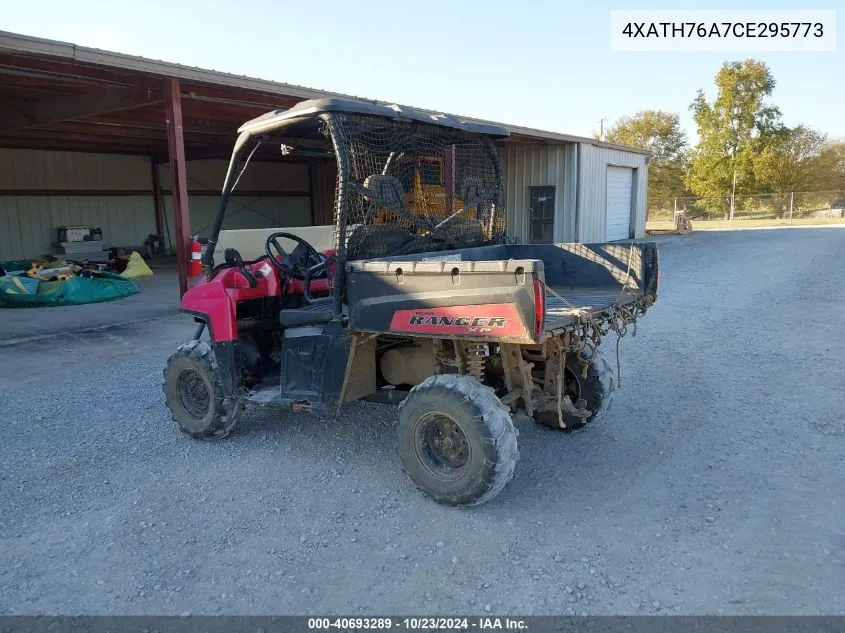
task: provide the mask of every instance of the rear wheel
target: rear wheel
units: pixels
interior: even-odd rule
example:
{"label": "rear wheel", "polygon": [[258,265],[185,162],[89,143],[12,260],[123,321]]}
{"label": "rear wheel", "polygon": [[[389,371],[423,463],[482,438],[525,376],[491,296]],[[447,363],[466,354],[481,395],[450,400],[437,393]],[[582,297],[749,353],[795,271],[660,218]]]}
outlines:
{"label": "rear wheel", "polygon": [[589,342],[581,352],[580,358],[588,363],[585,377],[581,362],[575,354],[567,354],[564,378],[565,392],[575,406],[580,399],[585,400],[592,415],[585,420],[575,416],[564,414],[565,429],[560,428],[557,411],[535,412],[534,419],[539,424],[556,430],[573,431],[598,420],[609,410],[613,394],[616,389],[616,373],[599,350]]}
{"label": "rear wheel", "polygon": [[243,406],[240,399],[224,398],[221,373],[212,348],[207,342],[195,340],[182,345],[169,357],[164,373],[163,388],[167,405],[171,412],[173,420],[177,423],[182,431],[192,436],[207,439],[219,439],[228,435],[236,425]]}
{"label": "rear wheel", "polygon": [[495,497],[512,478],[518,456],[515,430],[508,410],[490,388],[467,376],[449,374],[433,376],[413,388],[400,406],[397,430],[400,456],[405,472],[421,491],[439,503],[462,506],[477,505]]}

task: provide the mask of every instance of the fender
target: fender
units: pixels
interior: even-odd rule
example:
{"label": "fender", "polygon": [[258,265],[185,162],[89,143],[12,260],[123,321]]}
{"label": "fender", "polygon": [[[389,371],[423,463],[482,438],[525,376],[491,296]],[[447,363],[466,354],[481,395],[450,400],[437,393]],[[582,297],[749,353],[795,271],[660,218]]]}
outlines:
{"label": "fender", "polygon": [[280,284],[278,276],[268,262],[262,260],[246,267],[256,279],[256,288],[250,288],[248,283],[239,270],[232,268],[221,269],[210,282],[203,278],[182,297],[181,311],[207,324],[212,342],[234,341],[238,338],[237,321],[237,303],[244,301],[269,297],[280,296]]}

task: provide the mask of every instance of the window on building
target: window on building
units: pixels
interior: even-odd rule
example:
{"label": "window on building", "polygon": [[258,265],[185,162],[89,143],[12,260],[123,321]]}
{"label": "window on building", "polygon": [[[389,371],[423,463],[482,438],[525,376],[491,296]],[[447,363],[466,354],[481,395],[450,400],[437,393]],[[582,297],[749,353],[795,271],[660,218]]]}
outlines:
{"label": "window on building", "polygon": [[531,244],[549,243],[553,242],[555,198],[555,186],[543,186],[541,187],[529,187],[529,238]]}

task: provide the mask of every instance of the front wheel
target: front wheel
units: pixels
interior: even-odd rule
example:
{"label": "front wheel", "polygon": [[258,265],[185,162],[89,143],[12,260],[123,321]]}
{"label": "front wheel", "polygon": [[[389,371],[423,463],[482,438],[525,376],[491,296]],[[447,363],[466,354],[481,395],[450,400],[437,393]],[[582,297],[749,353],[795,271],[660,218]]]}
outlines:
{"label": "front wheel", "polygon": [[182,345],[169,357],[164,373],[163,389],[167,405],[171,412],[173,419],[186,434],[203,439],[219,439],[227,436],[234,428],[238,421],[243,405],[239,398],[226,398],[223,393],[221,373],[211,346],[205,341],[193,340]]}
{"label": "front wheel", "polygon": [[478,505],[495,497],[512,478],[518,457],[516,432],[507,407],[502,404],[492,389],[467,376],[448,374],[432,376],[413,388],[400,406],[396,428],[400,455],[405,472],[421,491],[439,503],[461,506]]}

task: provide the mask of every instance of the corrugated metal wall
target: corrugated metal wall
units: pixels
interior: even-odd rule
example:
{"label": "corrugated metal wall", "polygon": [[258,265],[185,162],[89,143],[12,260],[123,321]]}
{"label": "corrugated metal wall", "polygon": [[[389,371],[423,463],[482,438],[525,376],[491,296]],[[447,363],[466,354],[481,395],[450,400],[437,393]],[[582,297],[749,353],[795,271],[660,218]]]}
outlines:
{"label": "corrugated metal wall", "polygon": [[0,148],[0,189],[31,189],[120,190],[151,190],[151,170],[149,158],[142,156],[114,155],[76,152]]}
{"label": "corrugated metal wall", "polygon": [[[151,168],[147,157],[53,151],[0,149],[0,259],[41,256],[52,251],[55,226],[78,224],[102,227],[106,243],[122,246],[138,246],[156,230]],[[555,185],[555,241],[602,242],[605,238],[606,210],[606,171],[608,164],[635,168],[633,223],[635,237],[644,237],[647,181],[646,156],[587,144],[519,144],[511,142],[501,148],[509,237],[528,242],[528,187]],[[336,166],[331,160],[309,166],[296,164],[254,163],[247,170],[237,188],[242,191],[279,192],[277,196],[233,196],[225,228],[251,228],[332,224]],[[227,161],[209,160],[188,163],[189,190],[216,191],[221,187],[227,166]],[[209,229],[218,203],[216,195],[191,195],[189,200],[192,232]],[[163,196],[171,238],[175,233],[169,195]],[[162,165],[159,172],[162,188],[169,189],[168,166]],[[313,206],[308,193],[311,185],[315,191]],[[109,192],[103,195],[81,195],[90,191]]]}
{"label": "corrugated metal wall", "polygon": [[645,236],[645,223],[647,180],[647,164],[645,155],[581,143],[579,147],[580,151],[578,185],[579,189],[576,240],[585,243],[604,242],[606,237],[606,199],[607,169],[609,165],[634,168],[634,178],[632,200],[633,207],[632,218],[633,237],[640,238]]}
{"label": "corrugated metal wall", "polygon": [[[291,164],[254,162],[249,165],[240,180],[236,192],[259,192],[279,195],[233,195],[229,201],[223,227],[229,229],[302,226],[311,224],[311,210],[308,166],[304,164]],[[213,223],[219,200],[217,192],[222,186],[229,162],[220,160],[200,160],[187,163],[188,190],[215,191],[213,195],[189,195],[191,230],[193,234],[207,235]],[[171,198],[168,194],[163,198],[166,215],[165,242],[172,247],[172,239],[175,234],[174,220],[171,208]],[[161,187],[168,191],[171,182],[168,164],[161,164],[159,168]]]}
{"label": "corrugated metal wall", "polygon": [[507,215],[508,236],[526,244],[529,239],[528,225],[529,187],[536,186],[555,186],[555,207],[554,240],[558,242],[574,240],[575,218],[575,166],[573,144],[562,144],[550,145],[509,143],[500,150],[504,174],[504,190]]}
{"label": "corrugated metal wall", "polygon": [[53,252],[52,243],[55,239],[55,228],[64,225],[90,225],[102,228],[105,241],[113,245],[140,245],[148,234],[156,232],[151,196],[0,196],[0,259],[35,258]]}
{"label": "corrugated metal wall", "polygon": [[[239,180],[237,189],[242,191],[291,192],[307,193],[309,189],[308,178],[308,166],[304,164],[261,162],[252,161]],[[228,168],[228,161],[220,160],[197,160],[186,163],[188,190],[205,190],[220,191]],[[168,190],[171,185],[168,163],[159,165],[161,187]]]}
{"label": "corrugated metal wall", "polygon": [[337,166],[335,160],[311,164],[311,181],[313,189],[313,197],[314,225],[331,225],[335,222],[333,216],[334,210],[334,198],[337,174]]}
{"label": "corrugated metal wall", "polygon": [[[149,159],[142,156],[110,155],[53,151],[0,149],[0,259],[33,257],[52,252],[55,228],[64,225],[94,225],[102,228],[105,240],[113,244],[141,244],[148,233],[155,233],[155,220],[152,194],[144,195],[144,191],[151,191],[151,169]],[[136,192],[136,195],[50,195],[50,190],[62,190],[78,192],[101,190],[120,192]],[[38,191],[38,195],[4,195],[3,190],[12,194]]]}
{"label": "corrugated metal wall", "polygon": [[[90,225],[102,228],[105,242],[114,246],[133,247],[141,245],[148,235],[156,232],[155,205],[152,189],[152,169],[149,157],[56,151],[0,149],[0,259],[36,257],[52,252],[56,227],[64,225]],[[280,194],[261,196],[233,196],[224,228],[252,228],[307,225],[312,223],[308,166],[301,164],[256,163],[250,165],[238,186],[238,190]],[[190,194],[189,199],[192,231],[198,232],[212,223],[227,165],[227,161],[206,160],[187,163],[189,190],[216,192],[212,195]],[[167,222],[171,240],[176,231],[170,210],[171,199],[168,193],[164,198]],[[162,165],[159,172],[162,189],[170,189],[168,165]],[[329,190],[329,208],[334,186],[335,167],[331,166]],[[94,191],[97,195],[83,195]]]}

